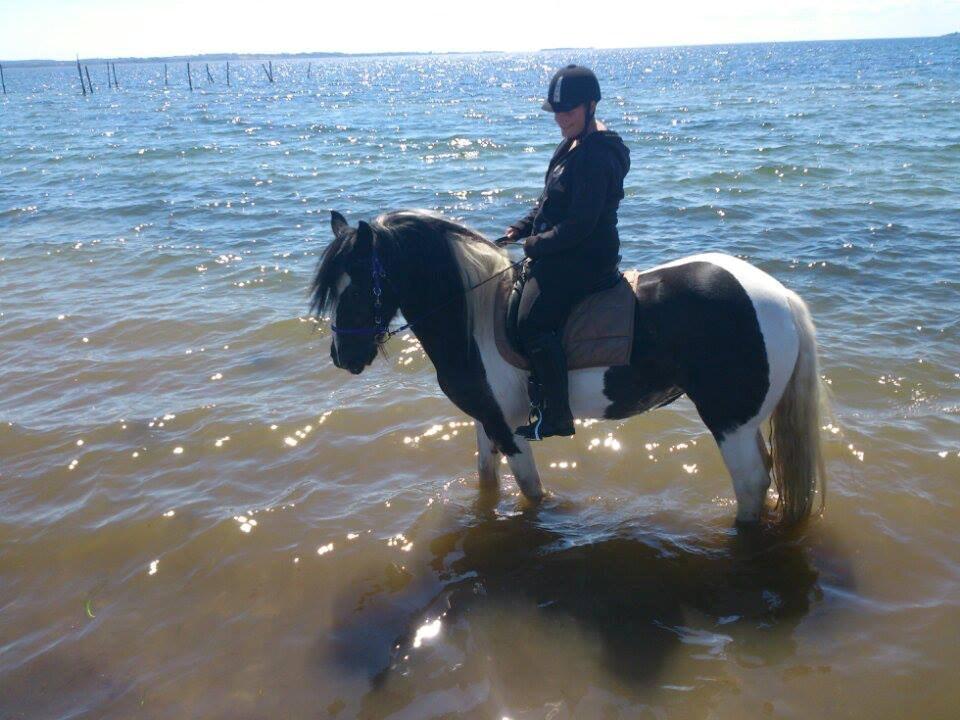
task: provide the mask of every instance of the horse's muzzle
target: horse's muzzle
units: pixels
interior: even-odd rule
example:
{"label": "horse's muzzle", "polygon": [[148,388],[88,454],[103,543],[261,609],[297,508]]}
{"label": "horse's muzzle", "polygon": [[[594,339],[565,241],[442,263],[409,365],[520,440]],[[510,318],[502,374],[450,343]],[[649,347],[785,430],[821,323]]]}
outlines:
{"label": "horse's muzzle", "polygon": [[338,348],[338,343],[332,343],[330,352],[332,361],[337,368],[348,370],[351,374],[356,375],[361,374],[367,365],[371,364],[372,360],[356,359],[349,360],[342,358]]}

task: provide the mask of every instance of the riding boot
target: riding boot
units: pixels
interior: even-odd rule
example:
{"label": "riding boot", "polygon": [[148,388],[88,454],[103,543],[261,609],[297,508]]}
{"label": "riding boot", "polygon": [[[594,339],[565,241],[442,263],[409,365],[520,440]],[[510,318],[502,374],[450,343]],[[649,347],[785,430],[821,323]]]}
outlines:
{"label": "riding boot", "polygon": [[530,423],[516,429],[515,433],[529,440],[538,440],[552,436],[569,436],[576,433],[568,399],[568,375],[566,359],[560,336],[556,333],[546,333],[534,337],[526,345],[533,373],[540,386],[540,401],[539,406],[532,415]]}

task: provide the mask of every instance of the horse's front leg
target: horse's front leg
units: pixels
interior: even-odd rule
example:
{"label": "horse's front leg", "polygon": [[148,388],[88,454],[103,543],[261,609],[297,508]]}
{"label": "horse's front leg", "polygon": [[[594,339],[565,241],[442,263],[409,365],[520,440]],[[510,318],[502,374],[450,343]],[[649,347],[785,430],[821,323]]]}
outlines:
{"label": "horse's front leg", "polygon": [[476,426],[478,455],[478,466],[479,484],[482,489],[496,489],[499,485],[499,475],[500,453],[496,446],[489,438],[481,423],[477,422]]}
{"label": "horse's front leg", "polygon": [[515,454],[507,455],[508,464],[524,497],[531,502],[538,502],[544,497],[544,492],[531,447],[529,442],[524,438],[514,435],[513,438],[518,450]]}

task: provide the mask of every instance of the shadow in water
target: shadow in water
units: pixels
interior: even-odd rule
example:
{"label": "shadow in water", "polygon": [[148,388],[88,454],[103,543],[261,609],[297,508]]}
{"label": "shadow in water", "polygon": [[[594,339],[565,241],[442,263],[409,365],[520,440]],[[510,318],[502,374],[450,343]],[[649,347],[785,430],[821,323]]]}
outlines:
{"label": "shadow in water", "polygon": [[[741,664],[764,664],[786,658],[794,652],[793,630],[821,594],[805,537],[731,530],[714,534],[713,542],[633,527],[626,530],[608,529],[607,536],[586,541],[579,533],[566,530],[577,517],[577,508],[499,514],[489,495],[456,519],[454,529],[435,531],[427,540],[429,572],[418,571],[409,581],[365,600],[334,639],[333,651],[340,665],[355,670],[364,666],[374,685],[361,704],[360,717],[381,717],[401,709],[416,716],[415,704],[428,696],[431,717],[448,705],[451,712],[472,707],[482,714],[502,710],[504,701],[530,706],[538,701],[532,688],[540,688],[540,700],[588,693],[579,683],[601,684],[618,697],[638,697],[656,687],[666,664],[680,659],[687,671],[669,674],[702,685],[705,677],[713,677],[711,693],[726,682],[721,666],[732,653]],[[490,677],[499,688],[494,693],[488,686]]]}

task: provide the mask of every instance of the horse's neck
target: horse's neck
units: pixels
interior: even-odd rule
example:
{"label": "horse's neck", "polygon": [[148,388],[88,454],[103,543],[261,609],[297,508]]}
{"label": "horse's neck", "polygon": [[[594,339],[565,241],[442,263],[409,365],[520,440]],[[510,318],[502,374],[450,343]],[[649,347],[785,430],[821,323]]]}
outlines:
{"label": "horse's neck", "polygon": [[[408,320],[413,322],[412,328],[423,348],[439,372],[452,371],[475,363],[486,348],[494,347],[494,314],[496,302],[496,293],[502,291],[499,278],[494,278],[473,289],[465,291],[461,301],[468,304],[466,315],[458,310],[462,307],[459,302],[452,303],[453,308],[443,307],[451,304],[449,296],[442,297],[430,291],[432,284],[428,281],[414,283],[426,291],[413,303],[402,304],[401,309]],[[502,271],[504,267],[490,267],[482,271],[481,282]],[[476,278],[470,285],[477,285]]]}
{"label": "horse's neck", "polygon": [[411,329],[440,376],[468,368],[475,361],[473,349],[473,338],[468,336],[460,313],[447,311],[438,305],[443,301],[438,298],[436,304],[418,317],[412,313],[424,307],[418,304],[415,310],[401,309],[408,320],[412,322]]}

